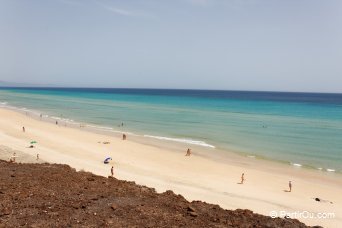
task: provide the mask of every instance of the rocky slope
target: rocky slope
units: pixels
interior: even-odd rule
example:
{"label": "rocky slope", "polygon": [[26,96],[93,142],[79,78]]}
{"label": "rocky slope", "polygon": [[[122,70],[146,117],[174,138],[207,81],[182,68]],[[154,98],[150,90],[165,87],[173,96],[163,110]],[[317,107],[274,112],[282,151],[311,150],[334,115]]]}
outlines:
{"label": "rocky slope", "polygon": [[254,213],[248,210],[225,210],[216,205],[198,201],[189,202],[180,195],[176,195],[171,190],[160,194],[156,193],[154,189],[137,185],[133,182],[122,181],[114,178],[107,178],[84,172],[78,172],[66,165],[46,164],[14,164],[0,160],[0,227],[86,227],[292,227],[308,227],[297,220],[278,218],[272,218]]}

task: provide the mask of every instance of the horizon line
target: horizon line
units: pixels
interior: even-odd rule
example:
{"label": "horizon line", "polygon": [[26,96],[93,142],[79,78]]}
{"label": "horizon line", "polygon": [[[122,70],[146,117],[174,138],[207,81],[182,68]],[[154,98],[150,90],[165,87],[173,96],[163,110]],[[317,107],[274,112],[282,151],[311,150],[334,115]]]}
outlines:
{"label": "horizon line", "polygon": [[178,88],[180,89],[174,88],[149,88],[127,87],[84,87],[64,86],[0,86],[0,89],[53,89],[113,89],[134,90],[172,90],[193,91],[211,91],[232,92],[245,92],[276,93],[291,93],[312,94],[337,94],[341,96],[342,92],[316,92],[294,91],[283,91],[261,90],[243,90],[221,89],[190,89]]}

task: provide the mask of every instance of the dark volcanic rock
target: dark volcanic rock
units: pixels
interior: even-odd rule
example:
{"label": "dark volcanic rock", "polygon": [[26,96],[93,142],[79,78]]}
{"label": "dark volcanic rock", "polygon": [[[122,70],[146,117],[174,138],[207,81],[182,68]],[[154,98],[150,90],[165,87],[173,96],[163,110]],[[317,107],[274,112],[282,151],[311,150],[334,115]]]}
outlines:
{"label": "dark volcanic rock", "polygon": [[199,201],[188,202],[183,196],[174,194],[171,190],[158,195],[154,189],[137,185],[133,182],[121,181],[114,178],[108,178],[97,176],[87,172],[78,172],[66,165],[46,164],[14,164],[0,160],[0,227],[17,227],[21,226],[30,227],[261,227],[286,227],[290,228],[297,227],[308,227],[297,220],[278,218],[273,218],[253,213],[252,211],[239,209],[234,211],[222,209],[218,206]]}

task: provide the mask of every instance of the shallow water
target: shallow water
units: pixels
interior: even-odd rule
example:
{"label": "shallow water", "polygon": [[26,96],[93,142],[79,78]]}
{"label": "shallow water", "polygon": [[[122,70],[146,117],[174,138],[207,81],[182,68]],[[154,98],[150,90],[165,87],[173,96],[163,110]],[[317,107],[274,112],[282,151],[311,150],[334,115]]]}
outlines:
{"label": "shallow water", "polygon": [[0,106],[22,108],[49,116],[59,121],[67,121],[71,123],[86,123],[107,131],[124,131],[154,139],[200,146],[208,149],[208,153],[214,153],[213,148],[232,151],[249,155],[286,162],[298,167],[308,167],[333,172],[342,172],[342,94],[283,93],[265,92],[211,91],[189,90],[159,90],[137,89],[83,89],[47,88],[41,89],[29,88],[12,88],[10,89],[0,89]]}

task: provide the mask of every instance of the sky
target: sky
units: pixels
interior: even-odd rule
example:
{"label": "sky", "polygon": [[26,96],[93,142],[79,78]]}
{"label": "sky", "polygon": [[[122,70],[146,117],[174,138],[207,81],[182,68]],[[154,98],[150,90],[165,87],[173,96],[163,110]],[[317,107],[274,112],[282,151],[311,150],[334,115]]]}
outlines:
{"label": "sky", "polygon": [[40,0],[0,0],[0,81],[76,87],[151,88],[242,90],[321,92],[342,92],[342,1],[338,0]]}

